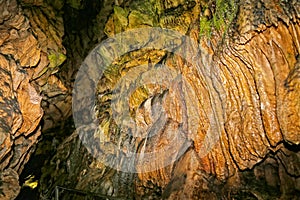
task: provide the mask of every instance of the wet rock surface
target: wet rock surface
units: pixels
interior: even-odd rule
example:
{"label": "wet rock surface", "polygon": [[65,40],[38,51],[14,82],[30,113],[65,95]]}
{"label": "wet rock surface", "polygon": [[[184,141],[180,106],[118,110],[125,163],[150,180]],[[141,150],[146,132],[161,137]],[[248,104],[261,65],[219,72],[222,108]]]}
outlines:
{"label": "wet rock surface", "polygon": [[[299,21],[300,5],[298,1],[261,0],[257,1],[193,1],[189,0],[131,1],[24,1],[19,2],[13,1],[2,1],[0,40],[1,123],[0,127],[1,159],[0,198],[14,199],[20,188],[17,183],[25,164],[34,150],[43,129],[48,141],[38,146],[35,156],[50,155],[39,172],[39,199],[52,198],[55,186],[60,186],[122,199],[298,199],[300,187],[299,129],[300,125],[299,82],[300,56],[300,27]],[[168,28],[179,32],[199,44],[197,48],[173,36],[169,37],[155,37],[150,34],[131,35],[125,39],[142,48],[118,56],[118,46],[110,46],[108,53],[114,60],[104,69],[105,60],[86,60],[83,65],[97,64],[103,73],[98,83],[93,80],[93,75],[80,77],[85,85],[85,93],[75,100],[75,113],[81,113],[81,124],[74,133],[72,122],[61,123],[71,115],[71,97],[75,76],[84,59],[96,45],[108,37],[114,37],[119,33],[139,28]],[[96,104],[92,109],[97,119],[96,128],[85,122],[87,117],[83,110],[77,109],[89,106],[89,100],[85,95],[91,88],[95,90]],[[83,199],[80,195],[65,191],[61,193],[61,199]],[[160,152],[148,163],[144,162],[141,156],[156,151]],[[118,162],[120,169],[103,164]],[[123,161],[116,161],[116,154],[125,155]],[[129,173],[121,169],[134,169],[137,173]],[[137,153],[137,158],[132,157],[128,152]],[[151,48],[153,44],[160,44],[158,49]],[[58,125],[62,127],[50,130]]]}

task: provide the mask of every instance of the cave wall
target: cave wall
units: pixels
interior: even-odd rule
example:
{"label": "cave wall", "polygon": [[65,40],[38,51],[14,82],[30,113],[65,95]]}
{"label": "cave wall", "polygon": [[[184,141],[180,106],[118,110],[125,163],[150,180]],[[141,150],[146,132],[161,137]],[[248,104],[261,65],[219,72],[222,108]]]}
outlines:
{"label": "cave wall", "polygon": [[[78,127],[76,131],[58,146],[50,144],[52,157],[45,162],[39,187],[41,198],[50,197],[56,185],[123,198],[152,199],[164,198],[169,199],[241,198],[246,197],[255,199],[276,198],[288,199],[297,195],[300,190],[299,167],[299,140],[300,106],[299,101],[300,33],[299,20],[300,6],[297,0],[285,1],[269,0],[229,1],[155,0],[147,1],[59,1],[1,0],[0,32],[1,106],[0,142],[1,198],[14,199],[19,191],[19,176],[32,153],[43,131],[59,126],[63,128],[65,120],[71,116],[72,91],[76,74],[83,61],[93,48],[108,37],[113,37],[120,33],[138,28],[158,27],[172,29],[199,43],[199,57],[196,63],[188,63],[175,52],[183,51],[188,58],[195,50],[190,46],[175,41],[170,48],[167,43],[164,48],[176,53],[171,54],[163,49],[141,49],[118,56],[114,63],[103,71],[103,75],[98,83],[88,82],[97,86],[97,104],[94,109],[99,120],[99,132],[89,132],[92,128],[88,126]],[[144,131],[152,128],[160,119],[168,119],[166,125],[153,136],[129,138],[126,131],[119,127],[112,115],[112,94],[119,80],[139,72],[139,66],[146,65],[155,73],[157,64],[163,64],[183,77],[183,81],[175,80],[169,88],[149,84],[135,90],[126,102],[119,102],[121,106],[128,103],[131,116]],[[151,166],[167,166],[153,171],[135,174],[119,171],[104,164],[109,157],[98,157],[103,149],[110,149],[105,143],[119,143],[121,151],[146,152],[158,151],[158,145],[167,146],[176,132],[183,133],[191,144],[177,160],[176,154],[163,153],[149,166],[139,163],[133,167],[138,171]],[[143,42],[144,47],[151,46],[151,35],[137,35],[134,40]],[[159,112],[152,109],[158,103],[166,113],[157,119]],[[176,162],[166,165],[170,156],[176,157]],[[63,131],[53,130],[51,137],[61,133],[64,139]],[[125,84],[119,94],[131,88]],[[82,97],[77,105],[87,104]],[[123,116],[122,110],[116,110],[117,115]],[[122,162],[124,167],[133,163]],[[209,144],[209,138],[214,145]]]}
{"label": "cave wall", "polygon": [[[64,29],[62,19],[58,12],[53,8],[48,6],[46,2],[40,1],[33,2],[29,1],[18,2],[14,0],[8,0],[6,1],[1,1],[0,27],[1,31],[0,53],[1,81],[1,105],[0,109],[1,115],[0,131],[1,145],[0,161],[1,181],[1,192],[0,197],[3,199],[14,199],[20,191],[19,180],[19,176],[34,150],[37,143],[41,135],[42,123],[42,117],[47,115],[51,116],[51,112],[44,114],[47,107],[42,104],[53,104],[56,102],[51,97],[59,95],[64,95],[67,90],[61,81],[54,75],[57,71],[57,67],[64,62],[66,52],[62,44],[62,37],[64,33]],[[47,128],[46,122],[44,128]],[[64,111],[66,115],[68,111]]]}
{"label": "cave wall", "polygon": [[[154,38],[146,34],[131,36],[134,44],[146,48],[130,52],[117,59],[110,67],[105,69],[99,83],[94,83],[92,78],[85,77],[91,85],[97,85],[97,104],[95,108],[99,122],[99,132],[88,124],[80,126],[68,142],[61,145],[62,149],[51,160],[56,176],[51,172],[47,173],[47,177],[51,176],[53,188],[56,184],[122,198],[153,199],[198,199],[243,198],[247,197],[255,199],[291,198],[296,196],[299,189],[299,146],[299,109],[297,83],[297,71],[299,63],[299,3],[295,1],[288,2],[270,1],[249,1],[224,3],[235,15],[222,13],[222,5],[209,5],[212,2],[196,1],[133,1],[114,6],[114,11],[106,23],[105,33],[112,38],[119,33],[137,28],[160,27],[175,30],[198,42],[201,55],[198,63],[188,63],[178,55],[170,54],[163,49],[147,50]],[[114,159],[100,154],[104,150],[113,151],[109,143],[119,144],[121,151],[152,152],[172,142],[170,135],[177,132],[186,121],[188,128],[184,136],[193,142],[180,159],[168,166],[152,171],[134,174],[119,171],[103,164]],[[124,116],[122,109],[112,108],[114,95],[126,93],[134,82],[135,73],[148,74],[140,71],[140,65],[148,65],[151,72],[156,65],[162,63],[179,72],[184,78],[183,82],[177,81],[169,88],[149,84],[137,89],[124,101],[119,101],[120,108],[128,103],[131,116],[142,130],[146,130],[164,118],[154,118],[158,115],[153,107],[158,102],[167,113],[168,123],[153,136],[131,138],[127,134],[130,129],[118,127],[118,116]],[[172,154],[161,152],[158,159],[146,166],[141,163],[135,164],[135,170],[142,171],[155,165],[162,166]],[[65,147],[78,149],[87,148],[84,154],[84,165],[77,165],[73,154]],[[193,50],[190,46],[175,42],[174,52],[182,51],[192,55]],[[131,79],[119,91],[115,90],[119,80]],[[76,173],[78,184],[71,181],[75,178],[62,175]],[[130,168],[131,162],[123,161],[119,165]],[[211,147],[206,140],[208,134],[214,143]],[[89,105],[83,96],[76,104],[83,102]],[[117,45],[112,47],[111,52],[118,52]],[[72,170],[72,166],[80,166],[80,169]],[[92,61],[88,59],[84,64],[89,65]],[[105,61],[97,61],[100,67]],[[185,105],[189,115],[184,114]],[[216,8],[207,11],[209,6]],[[213,27],[204,28],[207,24]],[[62,172],[56,175],[59,168]]]}
{"label": "cave wall", "polygon": [[[71,116],[72,90],[74,77],[81,63],[91,48],[104,37],[103,28],[103,22],[110,13],[113,2],[107,1],[86,1],[82,2],[57,0],[53,1],[44,0],[34,1],[28,0],[20,1],[1,1],[0,27],[1,31],[0,49],[1,61],[1,115],[0,132],[1,142],[0,165],[1,171],[0,192],[1,198],[14,199],[18,194],[24,181],[19,179],[22,173],[22,179],[26,178],[22,172],[26,164],[35,150],[37,157],[42,156],[39,162],[43,162],[46,157],[52,155],[58,142],[68,136],[73,129]],[[41,147],[36,151],[37,143],[42,140]],[[42,147],[42,154],[38,153]],[[102,8],[102,14],[98,13]],[[32,169],[24,173],[32,172]],[[96,21],[92,22],[91,17]],[[41,163],[34,166],[41,166]]]}

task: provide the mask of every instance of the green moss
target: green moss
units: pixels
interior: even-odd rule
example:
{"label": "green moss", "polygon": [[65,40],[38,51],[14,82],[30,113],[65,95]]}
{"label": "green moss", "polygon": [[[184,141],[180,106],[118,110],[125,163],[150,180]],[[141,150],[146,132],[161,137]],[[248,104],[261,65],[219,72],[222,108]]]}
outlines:
{"label": "green moss", "polygon": [[212,26],[212,22],[205,17],[204,17],[200,19],[200,35],[203,36],[201,35],[205,35],[209,37],[210,37],[212,30],[211,32]]}
{"label": "green moss", "polygon": [[[123,28],[127,27],[128,23],[128,18],[129,10],[126,9],[118,6],[114,6],[114,14],[116,21],[115,20],[116,26],[117,27],[123,27]],[[122,30],[118,31],[119,32],[123,31]]]}
{"label": "green moss", "polygon": [[38,75],[33,78],[35,79],[40,77],[44,74],[49,71],[51,71],[51,74],[56,73],[58,71],[58,67],[63,64],[66,59],[66,55],[57,52],[53,52],[48,54],[49,65],[42,70]]}
{"label": "green moss", "polygon": [[154,26],[155,22],[154,23],[154,18],[149,15],[148,15],[136,10],[134,10],[130,13],[129,20],[131,27],[136,27],[138,25],[145,25]]}
{"label": "green moss", "polygon": [[[215,9],[211,15],[212,16],[202,16],[200,19],[200,36],[203,36],[210,37],[213,31],[217,31],[220,32],[225,33],[229,27],[236,16],[238,8],[237,3],[233,0],[216,0],[213,2],[215,5]],[[205,10],[209,9],[212,7],[212,3],[205,6],[204,5],[202,11],[205,12]]]}
{"label": "green moss", "polygon": [[48,58],[50,63],[49,68],[51,69],[55,68],[59,66],[66,60],[66,56],[64,54],[60,53],[52,53],[48,55]]}
{"label": "green moss", "polygon": [[157,1],[142,0],[133,2],[130,8],[131,11],[130,16],[132,20],[133,18],[135,22],[130,22],[133,27],[137,25],[143,24],[145,25],[156,26],[158,25],[157,6]]}
{"label": "green moss", "polygon": [[156,14],[155,7],[156,1],[143,0],[141,1],[137,1],[133,2],[130,8],[132,9],[130,10],[136,10],[140,12],[146,14],[144,15],[155,16]]}

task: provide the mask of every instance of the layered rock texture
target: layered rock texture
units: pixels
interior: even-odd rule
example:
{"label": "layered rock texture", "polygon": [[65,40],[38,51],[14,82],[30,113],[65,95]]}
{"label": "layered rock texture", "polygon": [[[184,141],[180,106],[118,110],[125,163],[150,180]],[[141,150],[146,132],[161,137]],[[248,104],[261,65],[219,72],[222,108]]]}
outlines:
{"label": "layered rock texture", "polygon": [[[63,104],[66,97],[60,99],[58,104],[57,99],[59,95],[63,95],[67,90],[61,81],[54,75],[57,71],[57,67],[64,62],[66,52],[62,44],[62,37],[64,33],[64,29],[61,17],[50,7],[44,2],[32,2],[28,1],[18,2],[14,0],[0,1],[0,36],[0,57],[1,79],[0,97],[1,101],[0,112],[0,143],[1,149],[0,154],[1,188],[0,199],[13,199],[17,196],[20,189],[18,178],[34,149],[41,135],[41,129],[42,117],[45,116],[44,129],[48,126],[47,118],[51,118],[57,111],[50,107],[55,105],[67,113],[63,108]],[[54,120],[60,120],[64,116],[60,116]],[[71,110],[68,106],[69,114]]]}
{"label": "layered rock texture", "polygon": [[[35,147],[42,132],[61,125],[60,129],[51,130],[50,142],[39,145],[36,156],[50,154],[42,169],[39,184],[39,198],[54,198],[53,191],[56,186],[75,189],[92,193],[120,199],[297,199],[300,193],[300,81],[300,3],[296,0],[268,0],[224,1],[181,0],[119,1],[24,1],[2,0],[0,16],[0,92],[1,105],[0,110],[0,158],[0,198],[14,199],[20,188],[18,178]],[[62,134],[72,128],[61,123],[71,115],[72,89],[74,96],[73,108],[76,130],[69,136]],[[66,190],[60,194],[60,199],[82,199],[84,195]],[[127,33],[118,44],[114,42],[123,32]],[[89,98],[88,93],[94,93],[94,102]],[[95,46],[104,41],[109,45]],[[87,70],[80,71],[75,76],[80,66]],[[59,141],[53,140],[60,135]],[[108,37],[116,39],[104,40]]]}

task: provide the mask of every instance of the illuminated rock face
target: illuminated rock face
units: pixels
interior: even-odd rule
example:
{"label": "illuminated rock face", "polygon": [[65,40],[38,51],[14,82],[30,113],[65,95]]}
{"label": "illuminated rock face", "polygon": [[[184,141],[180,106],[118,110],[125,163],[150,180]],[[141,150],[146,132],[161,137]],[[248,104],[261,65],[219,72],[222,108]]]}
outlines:
{"label": "illuminated rock face", "polygon": [[[17,195],[20,189],[18,177],[21,173],[25,165],[28,161],[41,135],[41,120],[43,116],[51,116],[54,110],[45,115],[43,110],[50,110],[45,107],[42,110],[42,104],[54,104],[57,96],[63,95],[66,89],[58,78],[54,76],[55,68],[63,62],[65,51],[62,45],[63,27],[62,18],[55,15],[54,10],[50,7],[43,7],[44,3],[40,1],[36,3],[35,7],[29,2],[24,1],[20,4],[13,0],[6,0],[0,2],[0,36],[0,86],[1,84],[0,93],[0,157],[1,187],[0,199],[14,199]],[[53,89],[58,94],[52,99],[47,95],[53,93]],[[53,19],[56,23],[54,27],[50,23]]]}
{"label": "illuminated rock face", "polygon": [[[299,41],[299,3],[295,1],[287,4],[270,1],[254,1],[240,2],[239,8],[229,7],[238,14],[234,19],[226,13],[227,21],[220,21],[220,17],[214,17],[214,11],[210,10],[212,16],[205,16],[207,5],[202,2],[168,1],[138,2],[133,1],[126,6],[116,6],[112,15],[106,23],[105,32],[109,37],[114,37],[119,33],[137,28],[161,27],[175,30],[200,44],[196,62],[187,62],[176,53],[183,51],[186,57],[193,57],[194,47],[176,40],[173,44],[175,49],[173,54],[162,48],[154,49],[149,48],[157,37],[151,37],[145,34],[127,36],[134,41],[142,41],[145,48],[127,53],[120,57],[116,56],[120,49],[113,45],[109,52],[111,56],[116,58],[111,66],[106,68],[97,86],[95,110],[100,131],[96,132],[89,126],[79,127],[80,141],[76,132],[66,143],[62,144],[59,152],[53,157],[52,162],[61,164],[61,160],[65,160],[66,171],[60,173],[77,173],[78,183],[74,183],[74,176],[57,179],[57,173],[49,173],[56,184],[109,195],[142,199],[159,198],[175,199],[242,198],[246,197],[261,198],[290,198],[299,188],[298,175],[299,145],[299,106],[297,84]],[[169,145],[173,140],[174,133],[183,134],[192,143],[175,163],[152,171],[135,174],[121,172],[102,164],[112,161],[111,157],[101,157],[103,151],[114,152],[116,143],[124,155],[129,152],[142,153],[153,152]],[[134,166],[135,171],[143,171],[155,166],[163,166],[172,155],[169,151],[162,152],[155,161],[144,165],[139,162],[120,162],[120,169]],[[178,79],[174,78],[171,86],[159,81],[162,69],[161,65],[167,66],[167,69],[180,75]],[[74,148],[84,152],[84,164],[75,170],[70,167],[80,161],[72,152]],[[199,31],[199,15],[201,24],[220,25],[222,28],[213,28]],[[148,76],[154,81],[150,84],[145,84]],[[153,128],[157,130],[154,135],[149,134]],[[93,83],[92,76],[85,83]],[[131,122],[127,117],[131,118],[135,123],[135,128]],[[148,70],[144,71],[142,66],[147,66]],[[162,44],[166,41],[162,40],[156,44]],[[85,61],[87,65],[95,61]],[[127,37],[122,43],[126,46]],[[97,161],[92,155],[99,156]],[[124,93],[129,96],[123,98]]]}
{"label": "illuminated rock face", "polygon": [[[1,59],[1,97],[5,103],[0,108],[0,113],[4,122],[0,125],[2,146],[0,166],[4,176],[11,176],[14,184],[28,159],[32,148],[41,132],[39,126],[44,107],[46,128],[54,126],[57,120],[61,120],[70,115],[72,79],[79,64],[91,49],[85,42],[77,42],[84,37],[90,42],[103,39],[103,33],[112,38],[119,33],[137,28],[159,27],[174,30],[199,44],[199,49],[177,39],[167,44],[167,38],[144,34],[129,38],[144,43],[143,47],[120,56],[115,53],[121,50],[113,46],[108,53],[115,58],[111,65],[105,68],[99,82],[93,83],[92,76],[86,82],[95,86],[96,105],[93,109],[98,119],[96,132],[89,126],[81,127],[61,144],[50,162],[44,166],[40,189],[41,197],[50,196],[53,188],[57,185],[118,197],[142,199],[211,199],[252,197],[257,199],[274,198],[290,198],[300,190],[299,144],[300,140],[300,89],[299,85],[300,67],[300,30],[299,21],[300,5],[298,1],[239,1],[238,6],[232,1],[203,1],[168,0],[155,1],[142,1],[114,2],[114,6],[104,0],[101,13],[112,14],[106,19],[99,13],[91,26],[102,28],[91,37],[89,28],[82,30],[77,36],[67,33],[72,62],[68,61],[59,76],[55,76],[56,68],[64,62],[65,49],[62,45],[63,25],[59,11],[63,5],[56,1],[51,4],[53,11],[42,12],[44,1],[35,2],[40,9],[31,9],[24,0],[21,8],[12,0],[3,3],[20,15],[2,16],[6,23],[11,23],[15,26],[25,26],[16,31],[4,31],[4,42],[0,43]],[[170,151],[161,151],[151,163],[135,162],[121,162],[122,166],[141,172],[136,174],[120,171],[102,163],[112,162],[111,156],[116,154],[112,145],[118,146],[120,153],[152,153],[170,145],[180,134],[189,144],[178,142]],[[82,1],[67,1],[66,5],[75,10],[85,9]],[[58,18],[56,25],[47,29],[39,19],[45,19],[45,23]],[[157,37],[159,44],[166,48],[149,49]],[[109,156],[100,157],[103,150],[110,152]],[[88,104],[83,98],[74,105]],[[40,94],[46,94],[42,106]],[[3,27],[10,30],[12,25]],[[176,162],[168,163],[170,158]],[[41,18],[46,12],[47,18]],[[78,52],[81,47],[84,53]]]}

